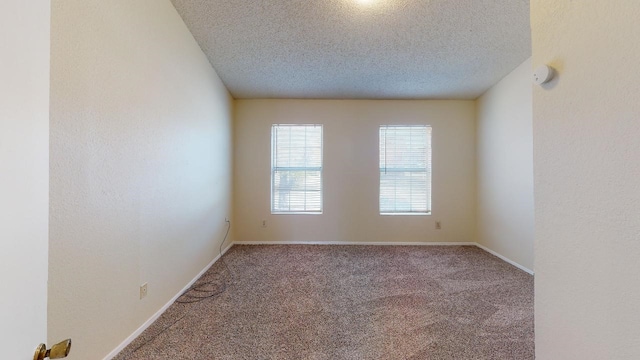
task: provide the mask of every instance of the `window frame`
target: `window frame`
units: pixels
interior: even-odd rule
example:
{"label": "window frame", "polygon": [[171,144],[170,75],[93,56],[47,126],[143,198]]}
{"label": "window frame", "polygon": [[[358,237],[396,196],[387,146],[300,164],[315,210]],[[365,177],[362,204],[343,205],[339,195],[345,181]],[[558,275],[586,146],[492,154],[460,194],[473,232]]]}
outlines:
{"label": "window frame", "polygon": [[[385,124],[387,125],[379,125],[378,136],[378,171],[379,178],[378,185],[378,211],[380,216],[431,216],[433,211],[432,206],[433,164],[433,146],[432,142],[433,138],[433,126],[423,124],[397,125]],[[426,136],[427,154],[427,159],[424,170],[416,171],[417,168],[397,168],[405,171],[393,170],[396,172],[425,173],[427,176],[426,207],[426,211],[383,211],[382,206],[382,178],[383,168],[381,167],[382,145],[382,134],[383,128],[406,128],[414,127],[425,128],[427,131]],[[384,171],[389,171],[385,166]],[[387,148],[385,144],[385,152]],[[385,155],[385,163],[387,159]]]}
{"label": "window frame", "polygon": [[[323,124],[311,124],[307,123],[301,124],[298,123],[294,124],[272,124],[271,129],[271,153],[270,176],[271,180],[270,189],[270,213],[273,215],[319,215],[323,214],[324,206],[324,140],[324,129]],[[302,171],[308,169],[313,169],[312,171],[320,171],[320,211],[298,211],[300,210],[290,211],[274,210],[274,201],[275,179],[276,169],[288,169],[288,171]],[[276,150],[275,131],[277,127],[283,127],[285,126],[294,127],[298,126],[305,127],[320,127],[320,167],[274,167]]]}

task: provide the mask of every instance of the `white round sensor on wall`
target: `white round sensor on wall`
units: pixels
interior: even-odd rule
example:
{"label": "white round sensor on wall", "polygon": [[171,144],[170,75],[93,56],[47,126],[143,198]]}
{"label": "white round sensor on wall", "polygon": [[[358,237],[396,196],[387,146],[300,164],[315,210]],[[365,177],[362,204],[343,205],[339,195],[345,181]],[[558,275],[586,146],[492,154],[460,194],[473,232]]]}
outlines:
{"label": "white round sensor on wall", "polygon": [[548,82],[549,81],[553,78],[554,74],[554,69],[546,65],[542,65],[535,70],[533,74],[533,80],[536,85],[541,85]]}

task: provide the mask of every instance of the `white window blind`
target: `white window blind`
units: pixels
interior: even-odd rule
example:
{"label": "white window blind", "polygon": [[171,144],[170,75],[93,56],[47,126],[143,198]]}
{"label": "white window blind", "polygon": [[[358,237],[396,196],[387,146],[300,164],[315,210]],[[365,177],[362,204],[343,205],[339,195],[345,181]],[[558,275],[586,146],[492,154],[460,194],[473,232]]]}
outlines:
{"label": "white window blind", "polygon": [[274,124],[272,128],[272,158],[271,173],[272,177],[271,206],[271,213],[322,213],[322,125],[286,125]]}
{"label": "white window blind", "polygon": [[381,126],[379,139],[380,181],[380,196],[379,201],[381,214],[429,214],[431,210],[431,126],[419,126]]}

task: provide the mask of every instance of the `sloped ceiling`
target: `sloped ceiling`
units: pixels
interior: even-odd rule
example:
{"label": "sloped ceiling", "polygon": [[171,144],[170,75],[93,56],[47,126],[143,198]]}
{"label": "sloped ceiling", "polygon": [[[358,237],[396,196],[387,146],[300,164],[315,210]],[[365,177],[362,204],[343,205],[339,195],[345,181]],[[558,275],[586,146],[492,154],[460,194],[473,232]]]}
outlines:
{"label": "sloped ceiling", "polygon": [[171,0],[231,93],[236,98],[456,99],[474,99],[528,58],[531,53],[529,0],[243,0]]}

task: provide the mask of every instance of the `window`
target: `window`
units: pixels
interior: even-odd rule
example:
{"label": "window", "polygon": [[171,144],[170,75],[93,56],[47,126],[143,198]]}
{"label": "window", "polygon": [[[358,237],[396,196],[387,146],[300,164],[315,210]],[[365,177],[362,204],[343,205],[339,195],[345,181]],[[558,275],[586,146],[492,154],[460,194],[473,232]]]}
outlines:
{"label": "window", "polygon": [[275,214],[290,213],[317,214],[322,213],[322,125],[277,125],[272,125],[271,198],[271,212]]}
{"label": "window", "polygon": [[381,215],[395,215],[399,214],[412,215],[420,215],[430,214],[431,210],[431,126],[381,126],[379,138],[380,195],[379,202]]}

